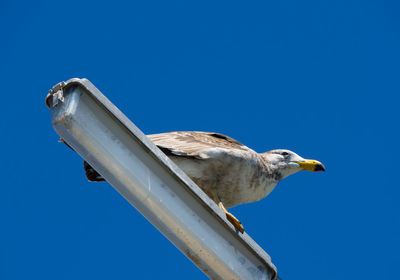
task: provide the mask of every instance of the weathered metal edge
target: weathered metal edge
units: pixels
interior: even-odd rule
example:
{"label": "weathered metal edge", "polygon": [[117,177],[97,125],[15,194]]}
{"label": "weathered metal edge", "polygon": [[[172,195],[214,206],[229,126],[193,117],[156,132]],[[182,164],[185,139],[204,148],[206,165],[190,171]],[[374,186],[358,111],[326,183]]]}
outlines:
{"label": "weathered metal edge", "polygon": [[46,97],[45,102],[48,108],[50,108],[53,95],[60,90],[64,90],[71,86],[78,85],[84,88],[89,94],[93,96],[96,101],[114,116],[120,123],[126,127],[133,137],[137,138],[147,152],[163,163],[169,172],[188,187],[188,188],[195,196],[199,200],[210,209],[210,212],[215,216],[241,240],[243,244],[255,252],[258,258],[268,266],[272,271],[272,279],[277,279],[277,269],[272,262],[270,257],[246,232],[243,234],[238,233],[231,224],[227,221],[218,207],[191,179],[168,158],[144,133],[131,121],[109,100],[87,79],[73,78],[65,82],[61,82],[55,85],[49,92]]}

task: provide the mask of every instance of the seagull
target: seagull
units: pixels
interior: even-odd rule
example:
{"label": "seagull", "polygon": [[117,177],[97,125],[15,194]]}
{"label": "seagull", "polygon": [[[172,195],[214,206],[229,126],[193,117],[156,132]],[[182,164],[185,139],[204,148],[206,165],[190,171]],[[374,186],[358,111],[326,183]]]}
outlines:
{"label": "seagull", "polygon": [[[244,233],[244,228],[240,221],[226,209],[243,204],[258,201],[266,197],[277,185],[280,181],[288,176],[300,171],[326,171],[324,166],[320,161],[305,159],[290,150],[282,149],[277,149],[262,153],[258,153],[234,139],[220,133],[188,131],[173,132],[149,135],[148,138],[157,146],[203,190],[225,213],[227,218],[238,231]],[[98,173],[85,161],[84,166],[86,176],[89,181],[106,181],[103,177]]]}

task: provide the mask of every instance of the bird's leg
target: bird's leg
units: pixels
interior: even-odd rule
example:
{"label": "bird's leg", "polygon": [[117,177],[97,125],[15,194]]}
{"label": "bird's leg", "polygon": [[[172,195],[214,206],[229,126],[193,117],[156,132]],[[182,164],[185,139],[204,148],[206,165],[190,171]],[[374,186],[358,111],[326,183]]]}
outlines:
{"label": "bird's leg", "polygon": [[239,232],[244,233],[244,228],[240,221],[232,214],[226,210],[217,193],[216,184],[214,183],[211,188],[211,192],[213,196],[213,200],[216,202],[220,209],[222,209],[225,213],[227,218],[231,223]]}

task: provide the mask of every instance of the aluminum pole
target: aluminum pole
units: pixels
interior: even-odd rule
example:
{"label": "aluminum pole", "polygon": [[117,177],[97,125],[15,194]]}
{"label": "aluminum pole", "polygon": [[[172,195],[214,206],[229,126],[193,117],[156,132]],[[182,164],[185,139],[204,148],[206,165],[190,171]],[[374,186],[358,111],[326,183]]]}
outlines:
{"label": "aluminum pole", "polygon": [[124,115],[92,84],[87,79],[71,79],[71,80],[57,84],[46,97],[46,103],[50,110],[52,123],[57,133],[163,234],[182,252],[211,279],[276,279],[276,269],[267,253],[245,233],[239,234],[227,220],[222,210],[181,170],[165,155]]}

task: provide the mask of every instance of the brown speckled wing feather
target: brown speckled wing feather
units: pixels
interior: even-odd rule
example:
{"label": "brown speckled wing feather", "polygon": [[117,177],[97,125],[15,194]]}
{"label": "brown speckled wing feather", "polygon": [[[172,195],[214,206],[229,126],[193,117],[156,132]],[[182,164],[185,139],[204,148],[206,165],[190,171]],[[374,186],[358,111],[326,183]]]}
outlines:
{"label": "brown speckled wing feather", "polygon": [[173,132],[158,134],[148,135],[151,141],[155,143],[162,151],[168,155],[173,155],[187,157],[192,157],[201,158],[200,153],[205,150],[212,148],[218,148],[235,149],[248,151],[250,149],[234,139],[219,133],[200,132],[190,131],[181,131],[179,132]]}

